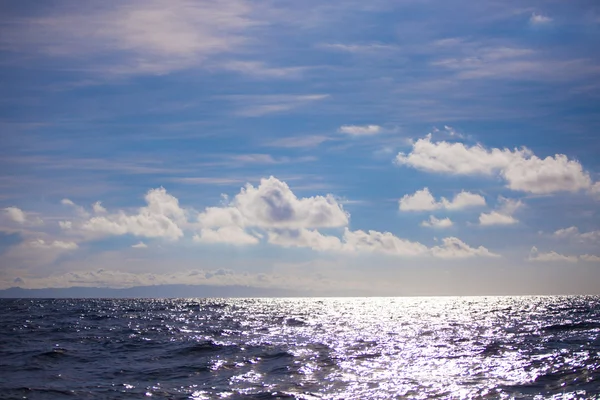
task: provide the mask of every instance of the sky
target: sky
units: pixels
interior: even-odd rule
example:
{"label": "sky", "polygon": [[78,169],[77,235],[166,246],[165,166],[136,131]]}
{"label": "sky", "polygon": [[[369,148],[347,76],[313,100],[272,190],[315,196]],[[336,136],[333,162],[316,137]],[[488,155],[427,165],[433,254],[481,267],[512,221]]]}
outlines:
{"label": "sky", "polygon": [[1,2],[0,16],[0,287],[47,288],[80,286],[121,288],[150,285],[179,284],[288,289],[312,295],[427,295],[600,293],[600,52],[600,5],[593,1],[438,1],[254,1],[236,0],[58,1]]}

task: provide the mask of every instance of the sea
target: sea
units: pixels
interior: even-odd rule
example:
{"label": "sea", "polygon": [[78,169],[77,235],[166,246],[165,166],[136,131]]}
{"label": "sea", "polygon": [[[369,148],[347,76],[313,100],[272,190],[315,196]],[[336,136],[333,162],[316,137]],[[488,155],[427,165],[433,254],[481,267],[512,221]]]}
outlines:
{"label": "sea", "polygon": [[531,297],[294,298],[196,299],[0,299],[0,399],[433,399],[600,399],[600,296],[543,296]]}

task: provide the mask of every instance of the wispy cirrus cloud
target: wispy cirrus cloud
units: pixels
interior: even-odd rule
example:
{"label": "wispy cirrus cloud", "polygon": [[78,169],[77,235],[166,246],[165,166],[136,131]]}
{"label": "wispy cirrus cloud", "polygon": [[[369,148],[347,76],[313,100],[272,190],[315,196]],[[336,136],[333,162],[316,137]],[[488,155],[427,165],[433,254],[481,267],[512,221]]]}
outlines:
{"label": "wispy cirrus cloud", "polygon": [[223,64],[222,68],[229,70],[243,73],[258,78],[287,78],[294,79],[302,77],[303,74],[312,67],[275,67],[266,65],[266,63],[257,61],[230,61]]}
{"label": "wispy cirrus cloud", "polygon": [[302,136],[298,136],[282,138],[269,141],[264,144],[267,146],[273,147],[288,148],[308,148],[317,146],[331,139],[327,136],[319,135],[304,135]]}
{"label": "wispy cirrus cloud", "polygon": [[176,178],[171,178],[171,181],[185,184],[196,185],[229,185],[242,183],[246,180],[238,178],[216,177],[178,177]]}
{"label": "wispy cirrus cloud", "polygon": [[375,43],[348,43],[346,44],[342,43],[328,43],[317,46],[325,49],[329,49],[344,52],[350,53],[365,54],[363,53],[388,52],[395,51],[400,48],[396,45],[391,44]]}
{"label": "wispy cirrus cloud", "polygon": [[225,97],[232,102],[237,109],[236,114],[245,117],[259,117],[270,114],[282,113],[310,106],[312,103],[324,100],[331,96],[327,94],[306,94],[302,95],[282,94],[274,95],[233,95]]}
{"label": "wispy cirrus cloud", "polygon": [[339,128],[338,132],[349,135],[354,136],[366,136],[375,135],[381,133],[383,130],[381,126],[371,124],[373,125],[344,125]]}
{"label": "wispy cirrus cloud", "polygon": [[67,57],[81,63],[81,57],[95,62],[88,64],[79,64],[79,68],[102,74],[124,75],[139,74],[159,75],[211,62],[214,57],[232,52],[248,40],[251,28],[259,23],[251,5],[243,0],[209,1],[163,0],[143,1],[132,0],[118,3],[105,3],[99,6],[92,6],[87,3],[68,3],[40,17],[13,18],[13,22],[4,29],[0,46],[4,49],[14,52],[36,53],[54,57]]}

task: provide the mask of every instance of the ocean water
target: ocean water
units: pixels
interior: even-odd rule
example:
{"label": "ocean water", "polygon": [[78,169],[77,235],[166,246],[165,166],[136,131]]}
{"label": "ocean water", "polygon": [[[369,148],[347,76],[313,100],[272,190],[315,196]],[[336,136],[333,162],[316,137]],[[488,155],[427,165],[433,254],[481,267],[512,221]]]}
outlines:
{"label": "ocean water", "polygon": [[549,297],[339,298],[309,299],[122,299],[0,300],[0,399],[150,399],[409,399],[600,398],[600,297],[588,296]]}

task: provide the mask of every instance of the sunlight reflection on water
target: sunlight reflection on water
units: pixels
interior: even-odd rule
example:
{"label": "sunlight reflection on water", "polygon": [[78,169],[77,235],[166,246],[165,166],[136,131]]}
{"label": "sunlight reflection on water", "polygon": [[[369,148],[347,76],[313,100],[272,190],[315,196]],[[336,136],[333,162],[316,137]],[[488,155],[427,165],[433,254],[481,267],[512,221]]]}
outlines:
{"label": "sunlight reflection on water", "polygon": [[[0,388],[19,395],[26,388],[43,393],[62,385],[48,378],[59,369],[69,380],[63,386],[87,397],[103,398],[98,388],[121,387],[110,398],[117,398],[148,393],[156,397],[193,398],[287,398],[363,399],[368,398],[533,398],[537,395],[560,398],[597,397],[600,372],[600,303],[598,297],[503,297],[271,299],[89,300],[40,300],[4,302],[2,310],[3,337],[18,338],[21,348],[3,353],[2,373],[9,378],[0,381]],[[48,343],[58,344],[63,353],[47,353]],[[39,385],[30,389],[33,377]]]}

